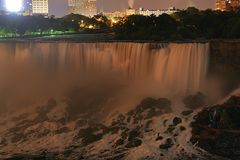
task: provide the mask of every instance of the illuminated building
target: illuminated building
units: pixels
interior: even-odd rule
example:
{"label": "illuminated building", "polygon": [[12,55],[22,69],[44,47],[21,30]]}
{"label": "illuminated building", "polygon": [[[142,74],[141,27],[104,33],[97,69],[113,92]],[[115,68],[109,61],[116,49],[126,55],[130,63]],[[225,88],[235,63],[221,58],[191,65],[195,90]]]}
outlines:
{"label": "illuminated building", "polygon": [[32,0],[32,12],[33,14],[37,14],[48,15],[49,10],[48,7],[48,0]]}
{"label": "illuminated building", "polygon": [[240,0],[217,0],[216,3],[216,10],[226,11],[230,10],[234,10],[240,6]]}
{"label": "illuminated building", "polygon": [[117,11],[113,12],[103,13],[103,15],[104,15],[111,19],[115,17],[123,17],[133,15],[137,15],[150,16],[152,15],[159,16],[163,14],[168,14],[170,15],[178,11],[174,8],[165,9],[159,10],[145,10],[142,8],[135,10],[137,9],[130,9],[132,8],[128,9],[124,12]]}
{"label": "illuminated building", "polygon": [[122,17],[126,16],[126,12],[114,11],[116,12],[103,12],[102,14],[110,19],[117,17]]}
{"label": "illuminated building", "polygon": [[134,15],[137,13],[137,10],[130,8],[126,10],[126,14],[127,16]]}
{"label": "illuminated building", "polygon": [[230,0],[228,1],[229,5],[229,7],[228,5],[229,10],[233,10],[237,9],[240,5],[240,0]]}
{"label": "illuminated building", "polygon": [[138,11],[139,16],[140,15],[149,16],[154,15],[155,16],[159,16],[163,14],[169,14],[170,15],[176,12],[177,10],[174,8],[165,9],[161,10],[145,10],[142,8],[141,7]]}
{"label": "illuminated building", "polygon": [[97,1],[95,0],[68,0],[68,13],[71,14],[71,13],[78,14],[91,17],[97,14]]}

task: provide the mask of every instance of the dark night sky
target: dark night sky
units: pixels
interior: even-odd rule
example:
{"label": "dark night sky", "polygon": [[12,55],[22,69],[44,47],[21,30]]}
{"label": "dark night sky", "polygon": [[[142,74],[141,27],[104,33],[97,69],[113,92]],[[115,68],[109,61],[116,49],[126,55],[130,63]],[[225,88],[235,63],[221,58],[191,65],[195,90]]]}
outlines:
{"label": "dark night sky", "polygon": [[[143,7],[146,9],[162,9],[167,8],[171,6],[174,6],[181,9],[186,7],[190,5],[193,5],[200,9],[213,8],[215,0],[135,0],[135,4],[134,7],[136,8]],[[98,0],[98,9],[106,11],[120,10],[124,10],[126,9],[128,5],[127,0]],[[49,0],[50,10],[50,14],[53,14],[59,16],[65,15],[67,11],[67,0]]]}

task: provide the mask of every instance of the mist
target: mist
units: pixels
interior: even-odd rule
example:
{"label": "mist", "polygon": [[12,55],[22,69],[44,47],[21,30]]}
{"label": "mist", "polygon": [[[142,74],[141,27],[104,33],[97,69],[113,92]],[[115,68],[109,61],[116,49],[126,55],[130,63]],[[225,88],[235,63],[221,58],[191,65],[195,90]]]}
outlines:
{"label": "mist", "polygon": [[28,106],[34,106],[51,98],[58,100],[66,99],[70,90],[78,89],[78,93],[84,97],[74,110],[75,114],[79,110],[83,110],[85,103],[85,108],[89,105],[97,110],[101,110],[101,106],[110,112],[112,110],[121,110],[121,105],[124,110],[146,97],[162,97],[179,99],[187,94],[193,94],[204,89],[204,84],[207,72],[208,52],[209,48],[209,44],[163,44],[159,45],[155,44],[127,43],[82,43],[82,44],[58,42],[54,43],[32,43],[1,43],[0,45],[2,52],[0,59],[0,72],[2,77],[0,83],[0,88],[1,112],[11,111],[15,109],[24,109]]}

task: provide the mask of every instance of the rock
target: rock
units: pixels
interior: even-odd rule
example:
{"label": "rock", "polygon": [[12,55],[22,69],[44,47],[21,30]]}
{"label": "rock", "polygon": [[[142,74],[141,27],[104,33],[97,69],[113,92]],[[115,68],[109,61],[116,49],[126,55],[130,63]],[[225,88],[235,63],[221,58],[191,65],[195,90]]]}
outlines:
{"label": "rock", "polygon": [[163,137],[159,135],[158,136],[156,139],[156,141],[163,140]]}
{"label": "rock", "polygon": [[83,145],[85,145],[85,146],[100,140],[103,136],[104,135],[107,133],[105,131],[106,129],[100,125],[96,127],[90,127],[85,129],[81,129],[78,133],[77,137],[76,135],[75,138],[76,140],[81,138],[82,140]]}
{"label": "rock", "polygon": [[195,109],[200,107],[204,107],[207,103],[207,97],[202,94],[203,93],[198,92],[197,94],[188,96],[187,97],[183,99],[183,103],[184,103],[186,108]]}
{"label": "rock", "polygon": [[175,127],[171,125],[170,125],[165,132],[166,133],[172,133],[175,129]]}
{"label": "rock", "polygon": [[117,140],[114,145],[116,147],[123,145],[125,141],[123,141],[125,140],[121,138]]}
{"label": "rock", "polygon": [[204,109],[194,117],[194,122],[191,124],[192,128],[192,135],[191,142],[195,144],[199,147],[211,153],[232,159],[240,159],[240,101],[240,97],[235,96],[230,98],[227,102],[221,105],[216,105],[209,108]]}
{"label": "rock", "polygon": [[229,106],[234,105],[240,105],[240,100],[239,96],[233,96],[229,98],[228,101],[224,104]]}
{"label": "rock", "polygon": [[138,137],[141,133],[138,128],[136,128],[134,129],[129,132],[128,141],[132,141],[134,138]]}
{"label": "rock", "polygon": [[176,133],[172,136],[176,137],[179,136],[179,135],[180,134]]}
{"label": "rock", "polygon": [[173,125],[176,126],[181,123],[182,123],[182,119],[178,117],[175,117],[173,120]]}
{"label": "rock", "polygon": [[161,149],[165,149],[166,150],[172,147],[174,144],[171,138],[167,138],[169,139],[166,139],[165,143],[160,145],[159,148]]}
{"label": "rock", "polygon": [[142,144],[142,140],[138,139],[139,138],[135,138],[131,140],[126,146],[126,148],[132,148],[140,146]]}
{"label": "rock", "polygon": [[124,120],[128,123],[132,122],[134,124],[138,124],[139,122],[139,121],[151,119],[154,117],[155,117],[168,113],[172,112],[171,107],[171,103],[168,99],[162,98],[158,99],[150,98],[146,98],[134,109],[130,111],[127,113],[127,117],[122,117],[122,120]]}
{"label": "rock", "polygon": [[186,129],[184,126],[180,126],[180,129],[181,131],[185,131]]}
{"label": "rock", "polygon": [[60,134],[67,133],[71,130],[67,127],[62,127],[64,128],[61,128],[55,131],[55,134]]}
{"label": "rock", "polygon": [[188,111],[184,111],[181,113],[183,116],[187,116],[193,113],[193,111],[191,110],[186,110]]}
{"label": "rock", "polygon": [[151,128],[152,122],[153,124],[152,120],[151,120],[147,121],[147,122],[144,129],[146,133],[147,132],[150,132],[154,129]]}
{"label": "rock", "polygon": [[171,107],[171,102],[167,99],[163,98],[157,99],[158,100],[151,98],[147,98],[145,99],[141,102],[141,104],[135,109],[137,109],[137,113],[141,113],[146,110],[148,109],[157,108],[158,108],[165,111],[166,112],[170,112],[171,110],[170,105]]}

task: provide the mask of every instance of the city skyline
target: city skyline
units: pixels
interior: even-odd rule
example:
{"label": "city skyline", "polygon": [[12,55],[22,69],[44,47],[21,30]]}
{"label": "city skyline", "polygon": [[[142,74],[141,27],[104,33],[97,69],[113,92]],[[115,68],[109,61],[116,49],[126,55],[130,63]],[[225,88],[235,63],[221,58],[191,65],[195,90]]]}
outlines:
{"label": "city skyline", "polygon": [[[194,6],[197,8],[201,9],[205,9],[209,8],[214,9],[215,7],[215,0],[175,0],[167,1],[167,2],[163,0],[147,0],[149,1],[141,0],[135,0],[134,7],[134,8],[138,8],[142,7],[146,9],[166,9],[173,6],[177,8],[182,9],[186,8],[188,6]],[[128,0],[114,0],[114,4],[112,0],[97,0],[97,5],[98,11],[106,11],[106,12],[119,10],[117,11],[124,11],[127,7],[128,9]],[[62,17],[68,13],[68,0],[49,0],[49,15],[54,15],[58,17]],[[2,2],[1,9],[3,9],[4,8],[3,3],[4,5],[4,0],[0,0],[1,4]]]}
{"label": "city skyline", "polygon": [[68,0],[68,14],[74,13],[75,14],[79,14],[92,17],[93,16],[97,14],[97,7],[96,0]]}
{"label": "city skyline", "polygon": [[[165,9],[173,6],[177,8],[182,9],[186,8],[188,6],[194,6],[200,9],[205,9],[209,8],[214,9],[215,7],[215,0],[172,0],[167,2],[164,0],[147,0],[149,1],[141,0],[135,0],[134,7],[135,8],[144,7],[142,8],[149,9]],[[114,0],[114,3],[113,0],[97,0],[97,7],[99,11],[113,11],[117,10],[121,11],[125,10],[128,6],[128,1],[126,0]],[[67,14],[68,13],[68,9],[67,4],[68,6],[68,1],[66,0],[49,0],[49,13],[50,15],[63,16]]]}

